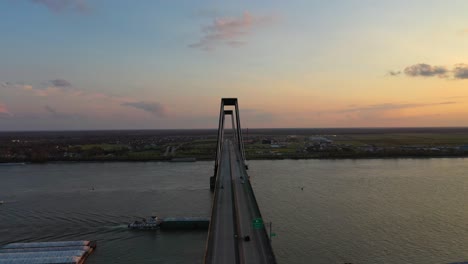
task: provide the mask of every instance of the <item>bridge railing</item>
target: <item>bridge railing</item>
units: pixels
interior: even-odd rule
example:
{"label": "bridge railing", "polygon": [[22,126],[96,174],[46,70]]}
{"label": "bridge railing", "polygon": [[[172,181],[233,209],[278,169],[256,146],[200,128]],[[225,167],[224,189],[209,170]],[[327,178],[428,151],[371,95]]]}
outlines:
{"label": "bridge railing", "polygon": [[[243,169],[242,167],[241,172],[243,175],[244,179],[248,180],[244,183],[247,184],[247,188],[249,197],[253,204],[256,215],[260,218],[263,219],[260,209],[251,184],[250,179],[244,167]],[[271,243],[270,237],[269,237],[265,226],[263,226],[263,228],[259,230],[262,234],[264,244],[266,244],[268,248],[268,251],[272,253],[268,256],[270,263],[276,263],[276,259],[274,254],[273,253],[272,254],[273,250]]]}
{"label": "bridge railing", "polygon": [[[207,239],[208,239],[206,245],[204,259],[204,263],[210,263],[207,261],[213,258],[211,250],[213,247],[213,222],[214,224],[213,217],[217,215],[217,210],[216,201],[218,193],[219,192],[215,191],[213,195],[212,201],[211,214],[212,217],[209,224],[208,234]],[[215,190],[219,189],[219,177],[215,177]],[[217,166],[215,173],[215,175],[219,175],[219,171],[221,166]]]}

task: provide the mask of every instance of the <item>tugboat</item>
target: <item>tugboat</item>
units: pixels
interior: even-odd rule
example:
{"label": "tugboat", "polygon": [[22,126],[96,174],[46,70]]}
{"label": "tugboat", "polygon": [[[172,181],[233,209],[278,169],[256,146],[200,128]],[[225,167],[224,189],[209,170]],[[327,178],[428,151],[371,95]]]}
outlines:
{"label": "tugboat", "polygon": [[129,224],[128,223],[128,228],[131,229],[159,229],[162,222],[163,221],[156,216],[151,216],[150,218],[146,219],[142,219],[142,221],[134,221],[133,223]]}

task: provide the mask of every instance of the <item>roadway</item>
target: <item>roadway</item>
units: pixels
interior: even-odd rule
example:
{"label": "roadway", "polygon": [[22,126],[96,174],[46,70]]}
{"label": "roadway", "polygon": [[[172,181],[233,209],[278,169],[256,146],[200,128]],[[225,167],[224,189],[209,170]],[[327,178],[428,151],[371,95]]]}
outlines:
{"label": "roadway", "polygon": [[[231,141],[227,140],[223,143],[223,147],[219,169],[218,178],[216,184],[212,212],[212,218],[208,237],[207,250],[205,257],[205,263],[253,263],[257,264],[268,263],[276,263],[268,236],[264,227],[253,227],[253,219],[261,218],[261,214],[259,209],[242,159],[237,149],[233,145]],[[245,239],[247,235],[249,239]]]}
{"label": "roadway", "polygon": [[215,188],[216,190],[213,202],[212,214],[209,232],[207,253],[205,259],[205,263],[220,263],[233,264],[238,263],[238,249],[235,237],[236,233],[235,222],[235,213],[233,199],[231,171],[230,152],[231,145],[226,142],[223,144],[222,157],[219,166],[219,173]]}
{"label": "roadway", "polygon": [[[231,173],[233,180],[233,185],[235,201],[235,207],[237,210],[237,219],[239,234],[239,238],[238,242],[239,246],[239,250],[242,254],[241,259],[244,260],[240,263],[253,263],[257,264],[266,263],[276,263],[272,250],[268,235],[264,227],[260,227],[254,228],[253,221],[255,219],[262,218],[261,214],[259,209],[242,159],[237,151],[233,151],[236,149],[231,147]],[[244,239],[247,235],[251,240],[247,241]]]}

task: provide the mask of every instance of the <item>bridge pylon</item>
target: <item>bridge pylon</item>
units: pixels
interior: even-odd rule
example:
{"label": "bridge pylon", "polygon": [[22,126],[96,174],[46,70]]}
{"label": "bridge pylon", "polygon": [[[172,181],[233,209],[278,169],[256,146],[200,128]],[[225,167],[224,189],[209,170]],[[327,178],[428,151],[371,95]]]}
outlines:
{"label": "bridge pylon", "polygon": [[[247,169],[245,155],[244,147],[244,143],[242,137],[242,131],[240,122],[240,118],[238,102],[237,98],[221,98],[218,131],[217,140],[217,144],[215,160],[214,172],[214,176],[210,177],[210,190],[213,191],[215,186],[216,181],[218,174],[218,169],[220,162],[224,139],[225,122],[226,116],[231,116],[232,126],[235,145],[238,149],[242,159],[242,163]],[[226,106],[235,108],[233,109],[225,109]]]}
{"label": "bridge pylon", "polygon": [[[214,174],[210,179],[210,189],[214,192],[212,202],[211,215],[204,259],[204,264],[216,264],[220,263],[229,264],[251,263],[262,264],[277,264],[271,244],[271,235],[269,236],[254,193],[247,170],[242,132],[240,121],[238,102],[237,98],[222,98],[221,102],[215,163]],[[225,124],[230,122],[225,117],[231,117],[232,132],[225,140]]]}

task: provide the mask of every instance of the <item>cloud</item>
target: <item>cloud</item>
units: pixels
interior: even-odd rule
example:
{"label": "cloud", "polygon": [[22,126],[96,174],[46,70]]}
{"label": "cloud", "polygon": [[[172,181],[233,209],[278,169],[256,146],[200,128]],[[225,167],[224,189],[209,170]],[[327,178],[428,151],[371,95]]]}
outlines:
{"label": "cloud", "polygon": [[131,107],[145,111],[150,113],[156,116],[161,117],[165,116],[166,112],[165,109],[160,103],[156,102],[148,102],[140,101],[138,102],[127,102],[120,104],[123,106]]}
{"label": "cloud", "polygon": [[389,70],[388,75],[393,76],[397,76],[401,74],[401,71],[390,71]]}
{"label": "cloud", "polygon": [[199,48],[205,50],[213,50],[216,46],[223,45],[227,45],[233,47],[238,47],[244,45],[246,42],[241,38],[250,34],[252,30],[272,23],[275,19],[270,16],[255,16],[246,11],[241,17],[227,17],[215,19],[210,26],[203,26],[201,30],[203,34],[201,38],[198,42],[188,45],[192,48]]}
{"label": "cloud", "polygon": [[[416,64],[406,67],[403,72],[404,72],[406,76],[413,77],[437,77],[442,78],[459,80],[468,79],[468,64],[461,63],[455,64],[451,71],[448,67],[442,66],[434,66],[423,63],[419,63],[421,64]],[[401,74],[401,71],[389,71],[387,75],[393,76],[397,76]]]}
{"label": "cloud", "polygon": [[35,95],[36,96],[45,97],[50,95],[53,93],[58,91],[60,89],[56,87],[40,87],[34,86],[27,84],[12,84],[11,87],[22,90],[27,91]]}
{"label": "cloud", "polygon": [[48,81],[55,87],[66,88],[72,87],[72,85],[69,81],[62,79],[56,79]]}
{"label": "cloud", "polygon": [[93,92],[81,89],[73,86],[69,81],[62,79],[56,79],[52,80],[49,80],[37,85],[24,84],[20,82],[14,83],[8,82],[4,82],[0,83],[0,86],[9,89],[15,90],[15,89],[24,91],[34,96],[45,97],[58,97],[63,98],[67,97],[87,101],[105,101],[112,102],[118,105],[125,102],[134,101],[139,100],[131,97],[117,96],[110,94],[99,92]]}
{"label": "cloud", "polygon": [[62,92],[73,92],[75,95],[83,92],[79,90],[74,88],[73,88],[72,84],[68,81],[63,79],[53,79],[55,80],[50,80],[39,85],[33,85],[21,83],[21,82],[17,83],[5,82],[1,83],[1,87],[4,88],[20,89],[31,93],[36,96],[44,97],[48,96]]}
{"label": "cloud", "polygon": [[454,78],[457,79],[468,79],[468,64],[456,64],[453,71],[454,75]]}
{"label": "cloud", "polygon": [[[427,112],[425,111],[415,111],[411,109],[417,109],[433,107],[442,107],[457,104],[457,102],[451,101],[442,101],[440,102],[414,103],[389,103],[375,104],[364,106],[349,107],[347,108],[332,112],[327,113],[335,115],[335,118],[342,119],[343,124],[346,126],[350,125],[357,126],[355,125],[362,122],[367,123],[366,127],[373,123],[380,125],[389,121],[396,122],[391,126],[401,126],[402,123],[397,121],[406,119],[410,117],[421,116],[421,112]],[[438,111],[439,113],[444,111]]]}
{"label": "cloud", "polygon": [[[26,96],[32,96],[49,97],[44,100],[50,99],[51,100],[70,100],[83,102],[83,104],[93,104],[93,106],[97,106],[107,104],[117,107],[125,106],[139,109],[160,117],[165,116],[166,112],[164,106],[157,102],[139,101],[140,99],[132,97],[121,96],[117,96],[107,93],[87,91],[73,86],[69,81],[61,79],[54,79],[37,86],[33,85],[7,82],[0,83],[1,87],[6,87],[16,93],[15,89],[23,92],[22,94]],[[61,112],[49,105],[45,105],[43,109],[52,117],[61,118],[83,118],[85,117],[79,114]]]}
{"label": "cloud", "polygon": [[450,71],[445,67],[441,66],[432,66],[428,64],[420,63],[421,64],[417,64],[409,66],[404,69],[404,73],[408,76],[415,77],[420,76],[424,77],[428,77],[437,76],[443,78],[447,77],[447,73]]}
{"label": "cloud", "polygon": [[339,113],[361,112],[378,111],[383,111],[394,110],[412,108],[425,107],[429,106],[446,105],[455,104],[458,102],[448,101],[444,101],[446,102],[430,103],[391,103],[377,104],[361,107],[353,107],[336,111]]}
{"label": "cloud", "polygon": [[33,85],[19,83],[3,82],[1,85],[2,88],[18,89],[30,92],[37,96],[47,96],[47,92],[43,89],[37,89],[32,86]]}
{"label": "cloud", "polygon": [[44,107],[46,111],[53,115],[56,115],[57,113],[57,111],[53,108],[48,105],[47,105]]}
{"label": "cloud", "polygon": [[10,117],[14,115],[10,112],[5,104],[0,103],[0,118],[5,117]]}
{"label": "cloud", "polygon": [[55,13],[59,13],[65,11],[70,10],[82,13],[88,12],[90,9],[89,5],[87,4],[86,0],[28,0],[31,1],[31,2],[46,6],[49,10]]}
{"label": "cloud", "polygon": [[0,103],[0,113],[9,113],[8,109],[7,109],[6,105]]}
{"label": "cloud", "polygon": [[59,112],[54,108],[48,105],[45,105],[44,108],[49,115],[55,118],[70,119],[76,118],[80,116],[77,115],[64,113]]}
{"label": "cloud", "polygon": [[452,96],[448,97],[444,97],[447,99],[455,99],[468,98],[468,96]]}
{"label": "cloud", "polygon": [[2,88],[7,88],[13,84],[9,82],[2,82],[0,85]]}

